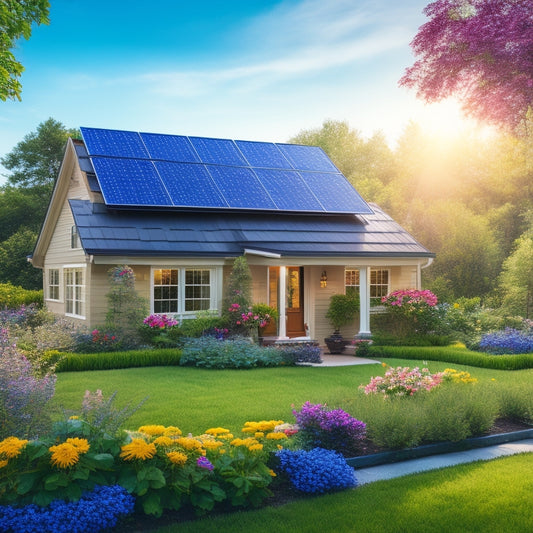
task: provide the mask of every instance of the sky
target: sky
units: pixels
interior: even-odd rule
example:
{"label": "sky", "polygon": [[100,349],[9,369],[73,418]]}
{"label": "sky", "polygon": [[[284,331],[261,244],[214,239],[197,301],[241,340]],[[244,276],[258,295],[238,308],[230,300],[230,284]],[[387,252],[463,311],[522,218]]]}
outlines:
{"label": "sky", "polygon": [[[50,25],[35,27],[29,41],[20,40],[14,53],[24,66],[22,101],[0,102],[0,158],[50,116],[70,128],[81,126],[260,141],[285,142],[303,130],[319,128],[325,120],[344,120],[365,138],[382,130],[392,148],[410,120],[428,131],[449,133],[466,126],[456,101],[428,105],[417,99],[415,91],[398,87],[398,80],[414,60],[409,44],[426,18],[422,11],[430,0],[291,0],[201,1],[161,0],[120,2],[111,0],[51,0]],[[8,173],[0,166],[0,174]]]}

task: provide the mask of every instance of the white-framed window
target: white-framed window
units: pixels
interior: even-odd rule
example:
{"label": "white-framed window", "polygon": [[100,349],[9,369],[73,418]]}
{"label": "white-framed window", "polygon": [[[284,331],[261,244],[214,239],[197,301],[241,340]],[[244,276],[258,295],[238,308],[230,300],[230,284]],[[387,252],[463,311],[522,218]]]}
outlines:
{"label": "white-framed window", "polygon": [[47,275],[47,295],[48,299],[53,300],[59,300],[60,296],[60,273],[59,269],[49,269]]}
{"label": "white-framed window", "polygon": [[84,268],[76,267],[64,268],[64,283],[65,305],[65,314],[78,317],[84,317],[85,310],[84,307],[84,295],[85,291],[84,278]]}
{"label": "white-framed window", "polygon": [[205,268],[175,267],[171,268],[152,268],[152,299],[151,306],[154,313],[167,314],[165,313],[175,314],[192,313],[216,308],[215,287],[215,274],[213,269]]}
{"label": "white-framed window", "polygon": [[[381,305],[381,298],[389,293],[390,274],[388,269],[371,268],[370,271],[370,299],[371,305]],[[359,269],[345,269],[345,290],[346,294],[353,293],[359,293],[359,288],[360,284],[359,277]]]}
{"label": "white-framed window", "polygon": [[81,244],[78,232],[76,225],[72,225],[71,228],[70,240],[71,242],[71,249],[77,249],[81,247]]}

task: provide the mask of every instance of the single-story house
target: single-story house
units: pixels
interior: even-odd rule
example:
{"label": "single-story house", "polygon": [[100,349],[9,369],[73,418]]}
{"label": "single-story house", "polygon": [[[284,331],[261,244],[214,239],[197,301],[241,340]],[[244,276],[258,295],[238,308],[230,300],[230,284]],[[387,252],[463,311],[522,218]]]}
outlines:
{"label": "single-story house", "polygon": [[45,304],[50,311],[91,327],[104,323],[109,288],[107,272],[114,266],[126,264],[136,272],[136,291],[150,302],[150,312],[172,314],[181,320],[193,317],[200,310],[221,310],[224,287],[235,257],[245,255],[253,275],[253,303],[266,303],[278,309],[279,319],[271,333],[283,339],[308,335],[320,342],[333,331],[325,316],[331,295],[357,289],[360,295],[360,313],[357,321],[343,329],[342,334],[370,336],[370,307],[393,289],[421,288],[421,270],[431,263],[433,255],[375,204],[366,203],[319,147],[86,128],[81,128],[83,140],[69,139],[46,217],[31,259],[34,266],[43,270]]}

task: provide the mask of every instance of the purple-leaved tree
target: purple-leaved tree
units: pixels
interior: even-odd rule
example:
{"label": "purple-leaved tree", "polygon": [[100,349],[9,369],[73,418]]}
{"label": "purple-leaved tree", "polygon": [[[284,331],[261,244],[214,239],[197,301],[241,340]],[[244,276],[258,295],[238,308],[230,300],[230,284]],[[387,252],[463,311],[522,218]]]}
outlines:
{"label": "purple-leaved tree", "polygon": [[411,45],[417,59],[400,80],[400,85],[417,89],[417,96],[428,102],[435,102],[454,95],[462,102],[464,113],[481,121],[491,123],[512,131],[518,131],[533,104],[533,0],[435,0],[423,10],[430,20],[421,26]]}

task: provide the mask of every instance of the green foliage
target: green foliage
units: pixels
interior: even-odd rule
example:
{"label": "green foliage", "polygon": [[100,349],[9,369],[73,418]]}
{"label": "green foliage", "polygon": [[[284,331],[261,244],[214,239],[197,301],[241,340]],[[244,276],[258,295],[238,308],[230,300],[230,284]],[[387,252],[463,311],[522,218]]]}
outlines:
{"label": "green foliage", "polygon": [[13,309],[18,308],[23,305],[29,305],[33,303],[41,306],[43,302],[43,290],[28,290],[10,283],[0,283],[0,308],[6,308]]}
{"label": "green foliage", "polygon": [[0,3],[0,100],[6,101],[7,99],[20,100],[21,96],[22,86],[19,79],[25,69],[11,51],[16,45],[17,41],[21,38],[28,40],[31,35],[33,24],[48,24],[50,4],[49,0],[29,0],[22,2],[9,1]]}
{"label": "green foliage", "polygon": [[181,350],[174,348],[167,348],[155,350],[150,349],[142,350],[131,350],[120,352],[88,353],[90,354],[72,353],[62,353],[56,368],[56,372],[70,372],[117,369],[158,366],[175,366],[180,364]]}
{"label": "green foliage", "polygon": [[33,251],[37,237],[36,233],[28,229],[20,228],[17,232],[12,235],[6,240],[0,243],[0,282],[5,283],[11,283],[29,290],[39,290],[42,286],[42,271],[33,267],[28,261],[27,258]]}
{"label": "green foliage", "polygon": [[114,332],[116,336],[123,345],[128,346],[136,346],[140,343],[139,328],[143,320],[147,313],[147,302],[139,296],[135,289],[135,275],[132,269],[126,265],[121,265],[110,269],[108,275],[110,290],[107,295],[108,303],[108,308],[105,323],[105,328],[110,331]]}
{"label": "green foliage", "polygon": [[183,347],[183,354],[180,360],[180,365],[215,369],[234,368],[240,369],[262,367],[280,366],[284,361],[281,353],[274,348],[263,348],[244,339],[221,340],[208,336],[199,338],[187,339]]}
{"label": "green foliage", "polygon": [[[252,276],[245,255],[235,258],[230,275],[227,280],[223,303],[222,315],[231,330],[233,334],[246,334],[246,328],[240,324],[235,323],[239,320],[241,312],[247,312],[251,304],[251,292]],[[231,312],[232,306],[237,306],[241,310],[239,313]]]}
{"label": "green foliage", "polygon": [[333,294],[330,299],[330,303],[325,316],[330,322],[336,331],[354,319],[359,310],[359,302],[358,295],[353,293],[348,294]]}
{"label": "green foliage", "polygon": [[221,317],[214,311],[201,311],[196,313],[196,317],[192,319],[183,320],[179,329],[180,336],[185,337],[200,337],[205,334],[213,332],[214,328],[223,328],[225,325],[225,319]]}
{"label": "green foliage", "polygon": [[529,231],[517,240],[515,244],[515,248],[511,255],[503,262],[503,269],[500,278],[500,284],[503,294],[503,306],[504,311],[510,314],[520,315],[526,318],[533,318],[533,231]]}

